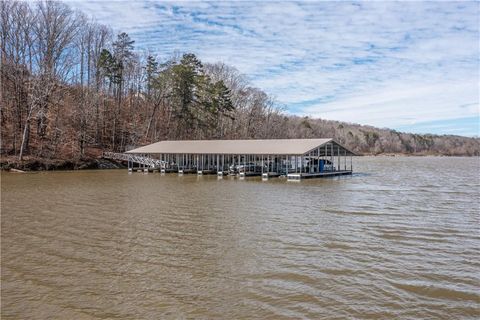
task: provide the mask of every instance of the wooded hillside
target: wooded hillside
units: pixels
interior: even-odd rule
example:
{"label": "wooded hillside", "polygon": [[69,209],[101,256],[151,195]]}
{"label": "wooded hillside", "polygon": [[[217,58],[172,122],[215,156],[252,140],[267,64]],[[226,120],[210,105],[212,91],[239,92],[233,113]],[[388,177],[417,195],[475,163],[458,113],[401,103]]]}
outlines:
{"label": "wooded hillside", "polygon": [[211,64],[203,63],[193,54],[173,54],[168,60],[161,60],[147,52],[135,50],[135,41],[125,33],[114,34],[108,27],[94,22],[60,2],[38,2],[30,4],[25,2],[1,1],[0,5],[1,51],[0,90],[1,154],[22,158],[27,155],[47,159],[78,159],[86,156],[91,149],[120,152],[132,147],[167,139],[307,138],[332,137],[356,152],[372,154],[391,153],[459,155],[480,155],[480,139],[467,137],[411,134],[346,123],[286,115],[274,99],[261,90],[252,86],[236,69],[221,63]]}

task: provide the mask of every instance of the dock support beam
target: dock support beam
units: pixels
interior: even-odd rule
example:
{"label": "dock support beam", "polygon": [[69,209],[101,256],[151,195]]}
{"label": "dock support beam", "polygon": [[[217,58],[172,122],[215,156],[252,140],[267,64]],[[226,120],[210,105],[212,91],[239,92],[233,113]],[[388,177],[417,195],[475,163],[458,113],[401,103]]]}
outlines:
{"label": "dock support beam", "polygon": [[338,162],[337,167],[339,172],[340,170],[341,161],[340,154],[340,148],[338,145],[337,148]]}

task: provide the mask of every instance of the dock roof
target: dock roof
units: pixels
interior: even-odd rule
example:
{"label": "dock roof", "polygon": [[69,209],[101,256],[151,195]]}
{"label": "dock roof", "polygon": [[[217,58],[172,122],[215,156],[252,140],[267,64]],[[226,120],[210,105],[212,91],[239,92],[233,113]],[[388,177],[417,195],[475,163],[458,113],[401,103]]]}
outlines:
{"label": "dock roof", "polygon": [[[243,154],[266,155],[302,155],[312,150],[330,143],[334,144],[336,152],[340,148],[342,154],[355,155],[354,153],[339,144],[330,138],[324,138],[322,139],[276,139],[254,140],[190,140],[162,141],[134,149],[126,152],[132,154]],[[331,151],[327,149],[327,154]]]}

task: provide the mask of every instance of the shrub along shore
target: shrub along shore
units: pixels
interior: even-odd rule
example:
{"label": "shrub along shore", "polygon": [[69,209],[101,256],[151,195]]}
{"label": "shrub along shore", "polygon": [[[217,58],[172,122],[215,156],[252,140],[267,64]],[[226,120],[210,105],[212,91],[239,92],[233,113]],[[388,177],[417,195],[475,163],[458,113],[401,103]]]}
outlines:
{"label": "shrub along shore", "polygon": [[98,169],[115,169],[126,168],[125,164],[107,159],[99,158],[86,158],[73,160],[63,159],[52,159],[48,160],[39,158],[29,157],[21,161],[14,157],[9,157],[5,158],[2,158],[0,162],[0,168],[7,171],[12,169],[24,171],[40,171],[71,170]]}

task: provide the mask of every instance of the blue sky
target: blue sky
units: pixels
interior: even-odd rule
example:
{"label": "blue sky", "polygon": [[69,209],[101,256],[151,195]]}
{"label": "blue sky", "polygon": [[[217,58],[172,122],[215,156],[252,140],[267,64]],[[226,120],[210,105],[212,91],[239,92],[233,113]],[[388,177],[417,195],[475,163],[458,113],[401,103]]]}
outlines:
{"label": "blue sky", "polygon": [[409,132],[479,136],[479,75],[480,69],[479,22],[480,10],[479,2],[282,2],[265,1],[261,2],[233,1],[229,2],[109,1],[69,1],[70,5],[94,17],[97,21],[111,26],[116,31],[126,31],[135,40],[137,48],[150,51],[165,59],[175,52],[193,52],[206,62],[221,61],[234,66],[247,76],[253,84],[275,97],[279,104],[285,105],[288,113],[392,128]]}

